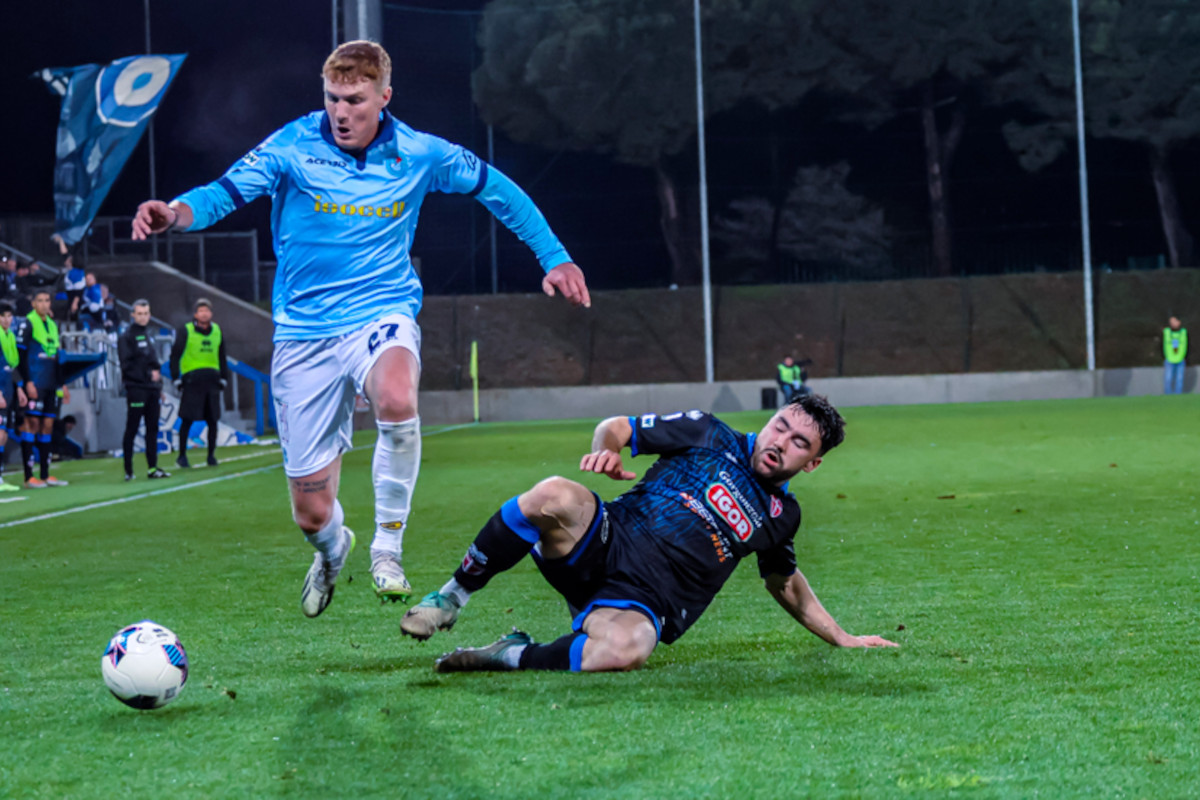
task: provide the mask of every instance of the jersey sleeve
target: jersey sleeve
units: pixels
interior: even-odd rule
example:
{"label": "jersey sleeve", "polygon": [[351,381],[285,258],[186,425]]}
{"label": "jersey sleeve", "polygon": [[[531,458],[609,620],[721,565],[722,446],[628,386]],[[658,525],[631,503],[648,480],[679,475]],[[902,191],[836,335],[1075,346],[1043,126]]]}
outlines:
{"label": "jersey sleeve", "polygon": [[277,131],[240,159],[219,179],[206,185],[194,188],[174,199],[187,205],[192,210],[194,219],[187,231],[196,231],[209,227],[235,210],[260,197],[273,194],[286,165],[281,140],[287,139],[286,127]]}
{"label": "jersey sleeve", "polygon": [[464,194],[474,197],[534,252],[544,272],[572,260],[565,248],[551,229],[544,216],[527,194],[502,172],[491,166],[463,147],[432,137],[441,151],[441,156],[431,184],[431,189],[439,192]]}
{"label": "jersey sleeve", "polygon": [[696,410],[685,412],[677,412],[665,415],[647,414],[629,418],[632,429],[632,436],[629,447],[633,456],[644,454],[663,454],[680,451],[710,441],[710,431],[717,424],[712,415]]}
{"label": "jersey sleeve", "polygon": [[757,552],[758,567],[760,576],[764,579],[773,574],[784,576],[790,576],[796,571],[797,565],[795,553],[794,538],[790,538],[770,549]]}

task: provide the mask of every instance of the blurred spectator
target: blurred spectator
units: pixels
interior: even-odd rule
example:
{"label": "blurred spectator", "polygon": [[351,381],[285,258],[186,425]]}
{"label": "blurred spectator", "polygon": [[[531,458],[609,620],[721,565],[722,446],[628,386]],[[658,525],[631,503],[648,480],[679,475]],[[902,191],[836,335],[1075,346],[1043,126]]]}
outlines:
{"label": "blurred spectator", "polygon": [[[32,299],[33,312],[27,315],[18,336],[19,372],[25,380],[24,389],[28,399],[22,436],[23,461],[25,465],[25,487],[40,489],[49,486],[66,486],[69,482],[58,479],[49,473],[51,433],[62,404],[70,401],[70,394],[63,382],[59,354],[60,342],[58,326],[50,315],[51,293],[43,287],[34,291]],[[33,475],[33,452],[36,441],[40,464],[40,478]]]}
{"label": "blurred spectator", "polygon": [[70,436],[77,423],[76,417],[69,414],[55,421],[50,445],[52,461],[80,459],[83,457],[84,447]]}
{"label": "blurred spectator", "polygon": [[17,422],[16,417],[18,409],[27,402],[22,387],[23,382],[18,371],[19,355],[15,333],[11,330],[13,319],[13,305],[0,301],[0,491],[16,491],[19,487],[4,483],[2,477],[8,433],[16,430]]}
{"label": "blurred spectator", "polygon": [[104,300],[102,290],[93,272],[87,272],[85,276],[85,285],[81,295],[81,305],[79,319],[85,330],[104,329]]}
{"label": "blurred spectator", "polygon": [[17,292],[16,279],[16,261],[6,253],[0,253],[0,301],[4,301],[11,302],[15,300]]}
{"label": "blurred spectator", "polygon": [[120,336],[118,345],[121,368],[127,403],[127,415],[123,441],[125,481],[134,480],[133,463],[134,445],[138,429],[143,423],[145,427],[144,450],[150,479],[168,478],[170,474],[157,467],[158,441],[162,389],[161,370],[153,335],[150,330],[151,312],[148,300],[140,299],[132,304],[132,318],[129,326]]}
{"label": "blurred spectator", "polygon": [[40,290],[48,290],[55,282],[54,277],[41,270],[39,262],[35,261],[25,264],[18,260],[16,272],[16,283],[18,291],[16,316],[26,316],[33,310],[32,299],[35,293]]}
{"label": "blurred spectator", "polygon": [[66,319],[73,323],[78,321],[82,305],[82,298],[86,283],[85,271],[79,267],[70,267],[66,272],[63,279],[63,287],[66,304]]}
{"label": "blurred spectator", "polygon": [[120,318],[115,305],[115,299],[111,294],[106,284],[100,284],[103,307],[102,323],[106,332],[115,334],[119,328]]}
{"label": "blurred spectator", "polygon": [[807,372],[802,365],[810,364],[812,360],[806,359],[800,363],[795,362],[792,356],[788,355],[784,357],[783,361],[777,365],[777,374],[776,379],[781,391],[784,405],[790,403],[797,398],[812,391],[805,384],[807,377]]}
{"label": "blurred spectator", "polygon": [[212,308],[209,300],[202,298],[196,301],[193,320],[178,331],[170,356],[170,372],[182,394],[179,409],[180,424],[178,465],[183,468],[190,467],[186,452],[191,427],[194,421],[202,418],[208,426],[208,446],[207,465],[216,467],[215,451],[218,433],[217,425],[221,410],[221,393],[227,383],[229,372],[221,329],[212,319]]}
{"label": "blurred spectator", "polygon": [[1169,319],[1168,327],[1163,329],[1164,375],[1164,394],[1181,394],[1183,390],[1183,382],[1185,371],[1188,342],[1187,337],[1187,330],[1183,327],[1180,319],[1173,316]]}

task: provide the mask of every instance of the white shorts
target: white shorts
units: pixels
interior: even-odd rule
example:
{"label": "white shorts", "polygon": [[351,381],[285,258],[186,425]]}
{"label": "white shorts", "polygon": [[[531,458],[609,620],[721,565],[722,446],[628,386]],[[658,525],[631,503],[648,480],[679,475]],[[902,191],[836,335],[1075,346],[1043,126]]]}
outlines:
{"label": "white shorts", "polygon": [[286,473],[289,478],[302,477],[316,473],[351,448],[356,395],[363,392],[367,375],[380,356],[391,347],[401,347],[411,352],[420,363],[420,330],[413,319],[403,314],[391,314],[350,333],[328,339],[276,342],[271,366],[271,385]]}

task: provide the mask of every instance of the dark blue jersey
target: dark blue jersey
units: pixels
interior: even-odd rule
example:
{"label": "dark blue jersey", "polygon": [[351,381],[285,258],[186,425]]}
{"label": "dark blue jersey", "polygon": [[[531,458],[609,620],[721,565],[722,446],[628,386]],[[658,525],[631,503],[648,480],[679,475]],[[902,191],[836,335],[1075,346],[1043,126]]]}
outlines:
{"label": "dark blue jersey", "polygon": [[16,334],[20,360],[18,369],[23,378],[37,387],[39,392],[48,391],[55,391],[62,386],[56,347],[53,355],[46,352],[42,345],[33,335],[33,327],[28,317],[21,317],[14,323],[14,327],[20,326]]}
{"label": "dark blue jersey", "polygon": [[791,575],[797,568],[793,541],[801,520],[801,509],[795,498],[782,488],[760,480],[751,469],[751,455],[756,434],[741,434],[709,414],[697,410],[660,416],[651,414],[630,418],[634,433],[630,445],[633,455],[660,454],[659,459],[634,488],[604,506],[629,535],[631,545],[645,555],[647,563],[670,563],[671,575],[658,576],[663,583],[673,583],[675,592],[692,607],[693,619],[708,605],[742,559],[755,552],[762,577],[772,574]]}

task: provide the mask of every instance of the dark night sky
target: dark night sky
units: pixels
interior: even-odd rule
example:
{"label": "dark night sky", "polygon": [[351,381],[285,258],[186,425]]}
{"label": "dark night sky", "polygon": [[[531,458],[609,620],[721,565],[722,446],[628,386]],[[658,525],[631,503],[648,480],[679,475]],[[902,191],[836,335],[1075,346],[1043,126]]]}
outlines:
{"label": "dark night sky", "polygon": [[[151,0],[153,51],[190,54],[156,116],[159,195],[168,198],[215,177],[272,130],[321,105],[319,68],[331,45],[329,0],[167,2]],[[52,212],[51,185],[59,99],[28,75],[41,67],[103,62],[144,51],[143,0],[107,0],[103,2],[5,2],[0,25],[7,33],[0,78],[7,109],[0,158],[0,214]],[[651,173],[590,155],[560,154],[514,144],[497,131],[495,162],[533,196],[596,288],[663,285],[669,281]],[[960,246],[987,251],[994,239],[1055,238],[1075,254],[1078,199],[1072,155],[1037,176],[1024,175],[1002,143],[998,118],[972,120],[956,163],[952,188]],[[403,11],[393,7],[384,13],[384,41],[394,61],[392,113],[414,126],[486,153],[486,131],[470,100],[470,72],[474,63],[473,15]],[[889,222],[908,240],[926,236],[920,131],[913,118],[901,118],[872,132],[823,123],[821,101],[809,101],[781,118],[790,132],[787,180],[797,165],[851,159],[851,188],[886,206]],[[1162,250],[1143,154],[1128,145],[1090,144],[1097,261]],[[465,197],[434,197],[426,203],[414,250],[430,266],[423,275],[428,292],[489,291],[486,212]],[[719,212],[729,200],[770,184],[770,166],[760,134],[765,121],[761,110],[745,108],[710,121],[708,157],[712,211]],[[113,189],[100,214],[129,215],[148,192],[148,150],[143,140]],[[501,233],[501,289],[535,292],[538,272],[532,258],[512,236]],[[1186,212],[1199,206],[1200,153],[1192,146],[1175,158]],[[258,225],[266,242],[268,204],[261,201],[223,221],[219,229],[241,231]],[[479,10],[486,0],[406,0],[402,5],[438,11]],[[676,159],[676,172],[686,176],[695,162],[695,148]]]}

